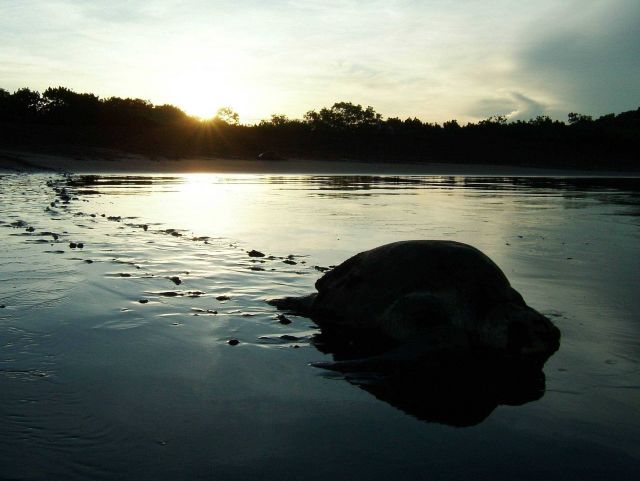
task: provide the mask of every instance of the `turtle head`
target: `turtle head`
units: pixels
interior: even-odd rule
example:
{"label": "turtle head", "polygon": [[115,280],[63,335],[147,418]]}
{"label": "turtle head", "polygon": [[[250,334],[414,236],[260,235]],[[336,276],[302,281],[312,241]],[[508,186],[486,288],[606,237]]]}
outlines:
{"label": "turtle head", "polygon": [[505,353],[507,357],[511,357],[532,365],[541,367],[552,354],[559,349],[560,341],[560,331],[549,319],[530,307],[513,303],[504,303],[498,305],[488,313],[483,322],[478,326],[474,338],[474,345],[482,350]]}

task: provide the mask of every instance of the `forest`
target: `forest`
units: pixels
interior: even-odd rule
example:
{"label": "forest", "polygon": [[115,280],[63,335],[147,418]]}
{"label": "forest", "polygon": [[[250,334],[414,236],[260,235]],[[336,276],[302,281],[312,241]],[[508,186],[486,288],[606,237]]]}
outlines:
{"label": "forest", "polygon": [[565,123],[542,115],[527,121],[511,121],[502,115],[463,125],[452,119],[441,124],[422,121],[417,118],[384,118],[372,108],[348,102],[337,102],[331,106],[307,112],[301,120],[276,114],[254,125],[240,125],[238,114],[228,107],[221,108],[212,119],[204,120],[190,116],[174,105],[156,105],[138,98],[101,98],[91,93],[77,93],[65,87],[55,87],[41,93],[25,87],[12,92],[0,88],[0,147],[63,153],[79,149],[101,148],[168,158],[203,156],[238,158],[255,158],[262,152],[273,152],[269,158],[304,158],[339,160],[483,163],[556,167],[570,167],[639,170],[638,153],[640,149],[640,109],[595,117],[571,112]]}

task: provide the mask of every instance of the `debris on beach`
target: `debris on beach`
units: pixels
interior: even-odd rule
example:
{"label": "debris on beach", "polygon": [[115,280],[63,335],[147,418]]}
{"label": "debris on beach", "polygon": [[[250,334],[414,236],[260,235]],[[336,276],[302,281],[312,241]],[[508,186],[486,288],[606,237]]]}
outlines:
{"label": "debris on beach", "polygon": [[300,340],[300,338],[292,335],[287,334],[279,336],[281,337],[279,338],[286,341],[296,341]]}
{"label": "debris on beach", "polygon": [[194,315],[203,314],[211,314],[215,315],[219,313],[218,312],[217,310],[196,308],[192,308],[191,311],[195,313]]}

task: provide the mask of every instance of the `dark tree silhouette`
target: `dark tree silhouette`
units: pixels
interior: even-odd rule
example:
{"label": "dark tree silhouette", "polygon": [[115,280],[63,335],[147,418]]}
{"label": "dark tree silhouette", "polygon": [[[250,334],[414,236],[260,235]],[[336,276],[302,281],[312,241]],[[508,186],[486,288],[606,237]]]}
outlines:
{"label": "dark tree silhouette", "polygon": [[381,124],[382,119],[380,114],[376,113],[374,109],[370,106],[365,109],[360,105],[355,105],[350,102],[339,102],[328,108],[323,108],[318,112],[310,111],[305,114],[305,121],[314,127],[319,128],[323,128],[345,130],[357,128],[377,126]]}
{"label": "dark tree silhouette", "polygon": [[88,123],[95,122],[99,116],[100,112],[100,102],[98,97],[92,94],[78,94],[64,87],[59,87],[55,88],[49,88],[45,90],[42,96],[43,103],[42,108],[43,115],[49,122],[69,124]]}
{"label": "dark tree silhouette", "polygon": [[173,105],[155,105],[144,99],[112,97],[104,99],[89,93],[78,93],[61,86],[46,89],[42,94],[25,87],[12,93],[0,87],[0,145],[51,151],[77,147],[98,147],[173,157],[201,155],[219,155],[235,157],[255,157],[259,152],[272,151],[284,157],[428,162],[433,161],[520,164],[559,167],[640,169],[636,154],[640,149],[640,109],[595,118],[571,112],[566,123],[542,115],[529,120],[510,121],[504,116],[495,116],[462,126],[454,119],[440,124],[425,122],[415,117],[403,119],[395,117],[385,119],[371,107],[347,102],[338,102],[329,107],[308,111],[302,119],[292,119],[277,113],[253,126],[240,125],[238,113],[228,107],[220,108],[213,119],[205,121],[189,116]]}
{"label": "dark tree silhouette", "polygon": [[457,120],[454,119],[449,121],[445,121],[443,124],[443,128],[449,130],[456,130],[461,128]]}
{"label": "dark tree silhouette", "polygon": [[19,121],[30,121],[36,119],[42,108],[43,101],[39,92],[31,90],[27,88],[21,88],[5,98],[3,102],[4,111],[0,115],[4,118]]}
{"label": "dark tree silhouette", "polygon": [[216,116],[213,119],[217,121],[223,123],[227,125],[235,125],[233,126],[239,125],[239,114],[229,107],[222,107],[217,110]]}
{"label": "dark tree silhouette", "polygon": [[568,121],[570,125],[577,125],[575,124],[583,125],[591,123],[593,120],[592,116],[572,112],[568,114]]}

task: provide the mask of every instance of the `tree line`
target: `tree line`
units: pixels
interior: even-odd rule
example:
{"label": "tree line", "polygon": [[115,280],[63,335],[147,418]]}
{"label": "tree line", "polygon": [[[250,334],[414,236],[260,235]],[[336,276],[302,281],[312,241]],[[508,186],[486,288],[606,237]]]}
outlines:
{"label": "tree line", "polygon": [[62,150],[65,146],[102,147],[161,156],[215,155],[252,157],[263,151],[274,151],[285,157],[401,161],[430,161],[499,163],[575,167],[638,168],[637,154],[640,138],[640,109],[595,118],[585,114],[570,113],[566,123],[542,115],[528,120],[509,121],[504,115],[462,125],[454,119],[441,124],[425,122],[417,118],[384,118],[372,108],[346,102],[337,102],[331,106],[307,112],[302,119],[292,119],[278,113],[254,125],[240,125],[238,114],[228,107],[221,108],[212,119],[204,121],[188,115],[174,105],[154,105],[147,100],[113,97],[102,99],[91,93],[77,93],[65,87],[47,88],[42,94],[24,87],[12,93],[0,88],[0,141],[3,145]]}

